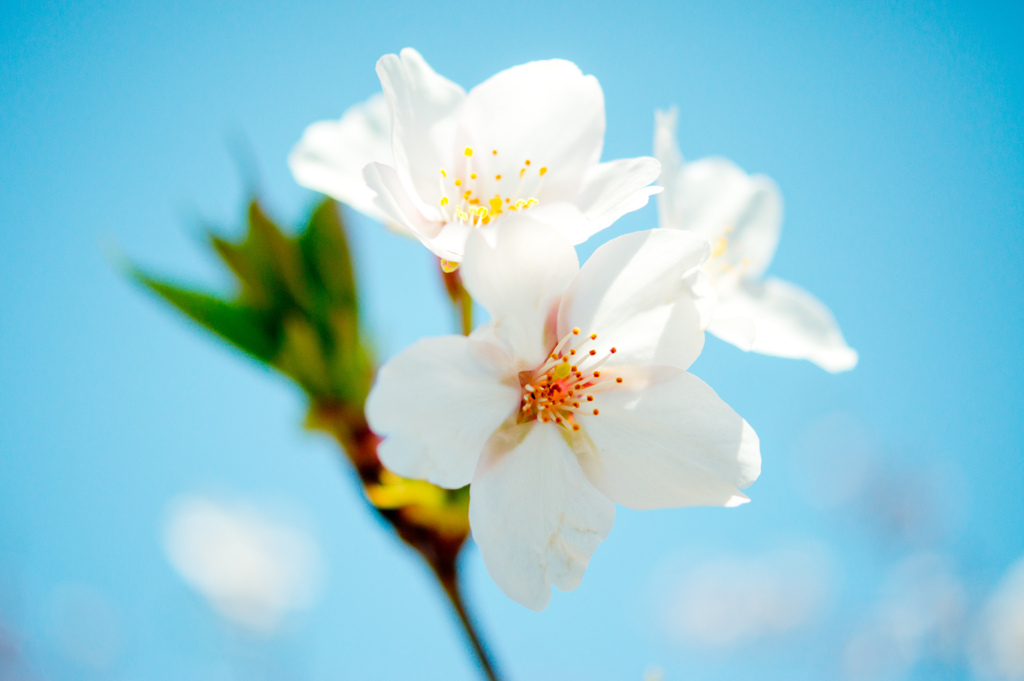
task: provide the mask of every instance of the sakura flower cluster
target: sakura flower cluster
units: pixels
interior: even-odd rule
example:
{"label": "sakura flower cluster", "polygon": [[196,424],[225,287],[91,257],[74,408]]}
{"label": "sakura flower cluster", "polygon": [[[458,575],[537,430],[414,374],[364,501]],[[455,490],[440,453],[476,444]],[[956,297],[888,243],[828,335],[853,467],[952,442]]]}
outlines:
{"label": "sakura flower cluster", "polygon": [[[547,606],[552,587],[575,590],[597,546],[609,535],[617,504],[638,510],[703,505],[734,507],[750,500],[741,492],[760,475],[760,445],[754,429],[689,369],[702,350],[705,329],[745,350],[810,360],[832,372],[851,368],[857,361],[825,306],[794,285],[762,276],[777,247],[782,203],[771,180],[749,175],[722,158],[683,163],[676,144],[674,114],[658,113],[655,156],[600,162],[605,126],[603,93],[596,79],[563,60],[532,62],[503,71],[467,92],[435,72],[417,52],[408,48],[377,63],[383,93],[349,110],[341,119],[311,125],[288,159],[297,180],[423,242],[449,272],[457,268],[466,290],[490,317],[469,335],[422,338],[382,366],[366,405],[367,422],[383,438],[377,455],[392,472],[452,489],[470,486],[469,521],[487,569],[508,596],[537,611]],[[612,238],[581,266],[574,247],[659,194],[660,227]]]}

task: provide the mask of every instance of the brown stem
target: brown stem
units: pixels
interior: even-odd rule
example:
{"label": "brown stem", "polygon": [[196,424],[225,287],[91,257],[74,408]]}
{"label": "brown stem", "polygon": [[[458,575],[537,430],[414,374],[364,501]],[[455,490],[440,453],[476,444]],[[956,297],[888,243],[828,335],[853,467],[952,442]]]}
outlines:
{"label": "brown stem", "polygon": [[441,271],[446,291],[453,305],[456,314],[459,319],[462,334],[468,336],[472,331],[473,326],[472,311],[473,300],[468,291],[464,288],[459,269],[447,273],[442,266]]}
{"label": "brown stem", "polygon": [[[482,636],[473,623],[458,585],[458,558],[468,536],[468,522],[465,531],[454,534],[419,524],[403,514],[401,509],[383,509],[369,504],[373,511],[389,523],[404,542],[416,550],[431,568],[445,592],[477,660],[488,681],[500,681]],[[333,436],[355,469],[364,487],[380,484],[383,468],[375,452],[381,439],[370,430],[362,413],[337,404],[322,401],[312,405],[308,426],[328,432]]]}
{"label": "brown stem", "polygon": [[434,566],[434,571],[446,594],[452,607],[457,615],[465,635],[472,648],[476,658],[489,681],[501,681],[493,660],[482,637],[478,632],[466,608],[458,582],[457,571],[453,565],[450,570],[439,566]]}

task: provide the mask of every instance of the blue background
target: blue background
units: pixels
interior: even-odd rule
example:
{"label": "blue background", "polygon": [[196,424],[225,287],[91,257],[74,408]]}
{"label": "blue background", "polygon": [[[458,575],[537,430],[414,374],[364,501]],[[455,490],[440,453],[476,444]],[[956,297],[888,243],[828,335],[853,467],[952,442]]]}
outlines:
{"label": "blue background", "polygon": [[[380,55],[414,45],[438,71],[468,88],[507,66],[539,58],[566,57],[601,80],[607,103],[606,159],[650,154],[654,107],[680,106],[680,142],[688,159],[716,153],[777,179],[787,203],[782,243],[770,273],[806,286],[830,306],[862,362],[853,372],[834,377],[807,363],[748,355],[711,338],[694,369],[755,427],[761,437],[764,467],[745,508],[619,513],[613,535],[598,549],[579,591],[562,594],[539,616],[506,599],[489,579],[475,550],[468,555],[466,588],[512,679],[640,679],[653,664],[670,679],[837,679],[848,673],[848,641],[870,623],[893,567],[921,552],[939,555],[964,586],[967,624],[1008,567],[1024,554],[1023,421],[1024,237],[1024,12],[1018,3],[647,3],[591,2],[395,4],[391,3],[65,2],[1,0],[0,10],[0,659],[26,679],[474,679],[476,674],[428,573],[369,517],[329,442],[300,429],[304,401],[292,386],[198,332],[119,276],[106,254],[118,248],[159,272],[216,286],[226,284],[198,239],[202,221],[238,226],[247,187],[256,182],[277,218],[298,224],[316,198],[292,181],[284,158],[307,124],[339,114],[379,88],[373,68]],[[161,548],[161,529],[168,501],[185,493],[294,509],[322,547],[328,576],[316,605],[272,639],[252,637],[223,624],[172,570]],[[713,649],[674,637],[665,624],[669,586],[703,561],[725,557],[743,565],[783,547],[809,545],[826,557],[826,596],[802,626]],[[449,332],[451,318],[427,252],[353,215],[359,271],[376,335],[388,356],[422,335]],[[83,665],[62,646],[53,600],[68,584],[103,596],[118,632],[117,655],[100,669]],[[879,678],[971,678],[963,646],[943,658],[923,654]],[[600,238],[656,225],[654,205],[622,220]]]}

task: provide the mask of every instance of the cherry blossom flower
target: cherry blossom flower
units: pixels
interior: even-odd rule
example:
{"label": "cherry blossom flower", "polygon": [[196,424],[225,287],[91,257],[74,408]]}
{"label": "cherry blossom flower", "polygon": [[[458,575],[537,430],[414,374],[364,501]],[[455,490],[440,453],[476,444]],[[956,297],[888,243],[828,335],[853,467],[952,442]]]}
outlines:
{"label": "cherry blossom flower", "polygon": [[764,175],[749,175],[727,159],[712,157],[684,163],[676,141],[676,111],[656,112],[655,153],[662,165],[661,185],[666,189],[659,197],[660,227],[690,230],[706,237],[712,244],[711,256],[703,266],[720,298],[709,332],[745,350],[782,357],[807,359],[831,372],[846,371],[856,366],[858,354],[848,346],[830,310],[811,294],[789,282],[763,276],[774,255],[778,243],[782,217],[782,199],[776,184]]}
{"label": "cherry blossom flower", "polygon": [[387,223],[387,216],[379,210],[374,202],[375,192],[365,183],[362,170],[369,164],[375,162],[390,163],[393,157],[391,149],[390,120],[387,103],[383,95],[378,93],[365,102],[356,105],[347,110],[340,120],[319,121],[307,127],[298,143],[288,157],[288,163],[295,179],[299,184],[337,199],[369,217]]}
{"label": "cherry blossom flower", "polygon": [[696,505],[736,506],[750,500],[738,490],[753,483],[760,471],[759,442],[752,428],[704,383],[686,371],[702,350],[704,329],[710,320],[715,296],[699,268],[708,256],[707,241],[685,231],[658,229],[621,236],[600,247],[581,269],[569,240],[527,214],[506,218],[499,229],[487,228],[470,233],[461,272],[467,289],[493,319],[468,337],[450,336],[422,339],[389,361],[380,371],[366,407],[370,426],[385,438],[378,451],[383,463],[401,476],[426,479],[445,488],[470,487],[470,525],[491,576],[510,598],[539,611],[548,604],[551,585],[567,591],[577,588],[594,549],[610,533],[616,503],[638,510]]}
{"label": "cherry blossom flower", "polygon": [[[536,61],[504,70],[466,93],[461,87],[434,72],[416,50],[408,49],[382,57],[376,64],[390,116],[385,125],[382,102],[375,99],[349,111],[341,120],[312,124],[289,159],[298,183],[329,194],[369,215],[405,228],[441,258],[453,263],[461,261],[468,234],[475,229],[519,212],[529,211],[535,219],[563,233],[573,244],[582,242],[624,214],[644,206],[659,188],[650,186],[660,172],[657,160],[647,157],[600,163],[605,125],[603,93],[597,80],[566,60]],[[356,178],[355,169],[365,166],[364,177]]]}

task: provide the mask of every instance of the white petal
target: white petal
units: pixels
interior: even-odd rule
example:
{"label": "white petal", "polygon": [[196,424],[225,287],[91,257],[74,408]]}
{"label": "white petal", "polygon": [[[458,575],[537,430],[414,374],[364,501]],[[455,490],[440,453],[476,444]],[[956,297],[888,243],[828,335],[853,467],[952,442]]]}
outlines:
{"label": "white petal", "polygon": [[[605,126],[603,92],[594,76],[584,76],[574,64],[563,59],[527,63],[502,71],[471,90],[459,115],[458,145],[473,148],[475,152],[471,160],[482,176],[493,177],[500,173],[504,178],[494,191],[513,198],[537,198],[540,202],[575,199],[587,171],[599,162]],[[521,178],[523,182],[521,196],[513,191]],[[489,188],[480,195],[489,196],[493,193]],[[540,168],[547,168],[544,176],[540,177]]]}
{"label": "white petal", "polygon": [[744,273],[751,278],[760,277],[773,257],[778,241],[782,217],[782,199],[777,187],[771,179],[762,175],[751,176],[727,159],[713,157],[684,164],[676,139],[677,111],[674,107],[667,111],[656,111],[654,146],[655,155],[663,166],[659,184],[666,189],[658,196],[660,227],[696,231],[715,243],[722,238],[728,239],[728,250],[721,255],[733,265],[743,262]]}
{"label": "white petal", "polygon": [[749,175],[729,160],[722,158],[707,158],[685,164],[674,185],[666,187],[662,195],[669,194],[673,212],[662,226],[690,230],[700,233],[713,242],[723,239],[727,240],[725,251],[718,257],[732,266],[741,266],[746,277],[757,278],[764,272],[774,256],[781,228],[782,212],[782,199],[777,187],[771,179],[763,175]]}
{"label": "white petal", "polygon": [[[754,338],[751,350],[758,353],[782,357],[807,359],[833,373],[851,369],[857,364],[858,356],[847,344],[833,316],[826,306],[808,292],[790,283],[769,277],[762,282],[746,282],[727,296],[721,298],[715,318],[747,317],[753,322]],[[713,324],[710,331],[717,332],[717,327]],[[723,340],[732,341],[726,335]]]}
{"label": "white petal", "polygon": [[592,405],[601,411],[596,416],[583,409],[576,419],[582,429],[574,434],[574,445],[585,473],[592,484],[615,502],[634,509],[647,509],[698,505],[735,506],[749,501],[738,489],[748,487],[760,474],[759,440],[748,424],[699,379],[683,371],[668,367],[652,367],[650,371],[622,371],[624,382],[599,393]]}
{"label": "white petal", "polygon": [[577,203],[591,223],[592,234],[609,226],[622,215],[639,209],[646,205],[650,196],[661,191],[660,187],[648,186],[659,177],[660,165],[653,157],[630,158],[600,164],[594,167],[587,173]]}
{"label": "white petal", "polygon": [[551,598],[550,585],[567,592],[578,587],[593,552],[609,533],[614,520],[614,505],[587,482],[573,453],[556,425],[533,423],[514,427],[497,435],[490,441],[470,489],[469,519],[473,534],[491,577],[509,597],[534,610],[543,610]]}
{"label": "white petal", "polygon": [[707,330],[717,337],[746,351],[750,351],[753,347],[756,333],[754,322],[750,317],[744,316],[740,317],[715,317]]}
{"label": "white petal", "polygon": [[524,215],[515,215],[502,220],[496,229],[474,231],[469,238],[462,266],[462,277],[468,292],[491,314],[497,335],[502,339],[522,369],[536,367],[551,350],[555,340],[549,318],[563,291],[579,270],[578,260],[575,250],[567,240],[549,227],[541,224]]}
{"label": "white petal", "polygon": [[381,367],[367,402],[366,413],[371,429],[386,438],[378,448],[378,454],[386,467],[402,476],[427,480],[440,486],[455,489],[469,484],[487,438],[519,407],[520,387],[507,355],[496,345],[458,336],[421,339]]}
{"label": "white petal", "polygon": [[525,213],[530,219],[548,226],[563,236],[572,244],[578,244],[587,240],[594,232],[591,222],[575,204],[564,201],[556,201],[542,204],[531,208]]}
{"label": "white petal", "polygon": [[365,183],[375,194],[374,203],[376,208],[387,220],[401,226],[429,247],[429,241],[439,234],[441,225],[426,218],[409,195],[394,168],[383,163],[370,163],[363,170]]}
{"label": "white petal", "polygon": [[393,151],[397,173],[417,207],[430,219],[438,219],[437,202],[440,198],[439,171],[450,161],[454,148],[454,138],[457,122],[456,114],[466,95],[461,87],[434,72],[419,53],[409,47],[401,51],[401,55],[386,55],[377,62],[377,72],[391,112]]}
{"label": "white petal", "polygon": [[321,121],[308,126],[288,157],[288,164],[298,184],[333,197],[375,220],[386,221],[386,217],[374,204],[375,193],[364,181],[363,168],[371,162],[392,163],[390,118],[386,101],[382,94],[376,94],[365,102],[352,106],[338,121]]}
{"label": "white petal", "polygon": [[685,369],[697,358],[703,346],[703,332],[710,320],[707,299],[713,297],[713,291],[699,272],[699,267],[708,255],[708,244],[703,238],[685,231],[657,229],[627,234],[602,245],[587,261],[564,295],[558,313],[558,336],[564,335],[577,326],[587,335],[597,333],[596,350],[603,357],[613,345],[619,351],[608,361],[612,364],[669,364]]}
{"label": "white petal", "polygon": [[660,186],[671,189],[658,195],[659,225],[666,228],[682,228],[673,217],[678,213],[674,201],[677,192],[673,191],[677,184],[684,162],[676,137],[678,109],[674,106],[667,110],[655,110],[654,154],[661,165]]}

